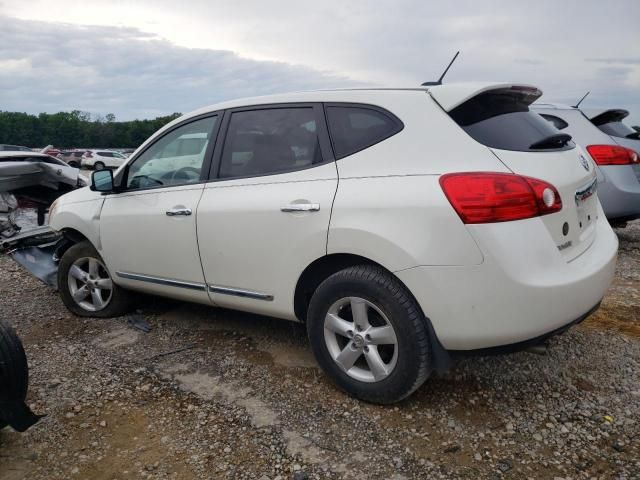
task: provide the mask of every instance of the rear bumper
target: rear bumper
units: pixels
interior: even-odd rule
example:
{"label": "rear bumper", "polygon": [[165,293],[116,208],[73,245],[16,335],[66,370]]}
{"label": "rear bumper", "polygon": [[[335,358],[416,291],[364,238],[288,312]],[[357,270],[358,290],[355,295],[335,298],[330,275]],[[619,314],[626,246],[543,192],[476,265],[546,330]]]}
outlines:
{"label": "rear bumper", "polygon": [[448,352],[454,355],[465,356],[481,356],[506,354],[518,352],[534,346],[539,345],[543,342],[557,335],[564,333],[572,327],[582,322],[600,308],[600,302],[587,312],[569,323],[557,329],[534,338],[511,344],[471,350],[452,350]]}
{"label": "rear bumper", "polygon": [[622,219],[631,219],[640,218],[640,182],[637,177],[633,166],[629,165],[620,165],[616,166],[608,166],[600,167],[601,171],[606,178],[605,182],[598,184],[598,196],[601,202],[605,214],[609,220]]}
{"label": "rear bumper", "polygon": [[587,250],[574,260],[567,262],[558,251],[540,219],[530,219],[517,222],[473,226],[470,230],[485,255],[485,262],[481,265],[458,267],[416,267],[395,273],[412,292],[432,324],[440,342],[448,350],[474,350],[515,344],[546,335],[564,327],[582,316],[601,301],[613,278],[616,264],[618,240],[605,219],[597,221],[595,241]]}

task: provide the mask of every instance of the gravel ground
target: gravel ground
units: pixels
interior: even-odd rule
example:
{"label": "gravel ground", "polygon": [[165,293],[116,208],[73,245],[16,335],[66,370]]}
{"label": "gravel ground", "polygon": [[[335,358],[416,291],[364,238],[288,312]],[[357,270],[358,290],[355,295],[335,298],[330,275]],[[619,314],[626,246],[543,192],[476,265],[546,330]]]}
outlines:
{"label": "gravel ground", "polygon": [[317,367],[311,355],[302,326],[278,320],[141,296],[140,308],[153,329],[147,334],[129,327],[126,318],[108,320],[82,319],[69,315],[57,295],[5,257],[0,257],[0,317],[14,325],[23,339],[31,367],[30,405],[37,412],[48,416],[23,435],[6,428],[0,432],[0,479],[194,479],[219,478],[272,480],[342,478],[367,479],[454,478],[640,478],[640,221],[619,230],[620,256],[616,279],[599,311],[585,323],[550,341],[545,354],[524,353],[463,359],[445,377],[431,379],[408,400],[388,408],[361,403],[336,390]]}

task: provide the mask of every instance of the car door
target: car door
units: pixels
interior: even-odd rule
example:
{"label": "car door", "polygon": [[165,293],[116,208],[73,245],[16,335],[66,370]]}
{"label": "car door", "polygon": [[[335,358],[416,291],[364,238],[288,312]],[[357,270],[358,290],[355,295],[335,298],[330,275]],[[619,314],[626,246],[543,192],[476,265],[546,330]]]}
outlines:
{"label": "car door", "polygon": [[326,254],[327,233],[338,180],[336,167],[331,150],[321,104],[283,104],[231,110],[226,112],[220,137],[225,139],[216,150],[212,181],[206,185],[197,213],[198,240],[205,278],[212,299],[216,305],[294,319],[293,298],[297,281],[304,268],[314,260]]}
{"label": "car door", "polygon": [[[209,168],[219,121],[219,115],[210,115],[177,126],[162,135],[127,165],[121,183],[121,192],[106,196],[100,217],[100,234],[103,257],[117,283],[125,287],[197,302],[211,303],[206,291],[197,245],[195,213],[202,194]],[[183,147],[183,138],[196,134],[200,137],[200,142],[190,142],[188,150]]]}

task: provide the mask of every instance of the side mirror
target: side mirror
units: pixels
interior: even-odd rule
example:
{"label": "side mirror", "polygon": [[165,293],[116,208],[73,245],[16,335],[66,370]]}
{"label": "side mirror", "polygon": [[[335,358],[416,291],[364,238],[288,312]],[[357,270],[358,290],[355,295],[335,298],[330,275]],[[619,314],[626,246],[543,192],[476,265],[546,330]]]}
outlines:
{"label": "side mirror", "polygon": [[107,168],[102,170],[92,172],[91,180],[91,184],[90,188],[92,191],[105,192],[113,192],[114,188],[113,183],[113,172]]}

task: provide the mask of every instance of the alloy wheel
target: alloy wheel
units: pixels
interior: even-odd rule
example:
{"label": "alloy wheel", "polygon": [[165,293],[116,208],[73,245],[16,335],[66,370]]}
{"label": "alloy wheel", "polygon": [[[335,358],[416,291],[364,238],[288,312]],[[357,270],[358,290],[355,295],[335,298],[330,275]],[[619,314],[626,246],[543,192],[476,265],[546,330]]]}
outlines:
{"label": "alloy wheel", "polygon": [[325,317],[324,326],[324,337],[328,351],[335,363],[350,377],[359,381],[371,383],[381,381],[390,375],[395,367],[398,355],[398,341],[393,327],[386,315],[375,305],[370,301],[357,297],[345,297],[332,304]]}
{"label": "alloy wheel", "polygon": [[75,261],[69,270],[68,277],[68,281],[69,291],[75,303],[83,309],[89,311],[99,311],[105,308],[111,300],[113,293],[113,284],[107,269],[101,261],[95,258],[89,257],[84,257]]}

